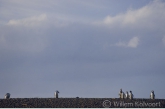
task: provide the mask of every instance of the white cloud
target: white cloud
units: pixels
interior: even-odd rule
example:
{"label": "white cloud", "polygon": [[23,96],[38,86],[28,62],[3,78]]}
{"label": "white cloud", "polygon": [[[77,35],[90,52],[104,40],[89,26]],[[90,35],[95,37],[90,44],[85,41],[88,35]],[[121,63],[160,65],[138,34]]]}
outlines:
{"label": "white cloud", "polygon": [[138,46],[139,42],[139,38],[137,37],[133,37],[132,40],[131,38],[129,42],[123,42],[119,41],[119,42],[114,45],[116,46],[123,47],[127,47],[136,48]]}
{"label": "white cloud", "polygon": [[127,46],[126,42],[119,41],[119,42],[115,44],[115,46],[122,47],[126,47]]}
{"label": "white cloud", "polygon": [[117,23],[121,23],[122,19],[123,19],[123,15],[119,15],[114,17],[108,16],[104,19],[103,23],[107,25],[113,25]]}
{"label": "white cloud", "polygon": [[43,15],[35,16],[31,17],[17,20],[11,20],[6,24],[9,25],[20,26],[24,26],[29,27],[30,26],[31,27],[39,25],[39,24],[47,19],[47,18],[46,14],[41,14]]}
{"label": "white cloud", "polygon": [[133,37],[129,42],[127,46],[129,47],[136,48],[138,46],[139,42],[139,38],[137,37]]}
{"label": "white cloud", "polygon": [[[34,53],[40,52],[44,50],[47,45],[47,39],[45,35],[43,33],[45,32],[43,28],[41,28],[45,26],[41,25],[43,26],[40,25],[47,20],[47,16],[46,14],[42,14],[38,16],[34,16],[22,19],[14,20],[9,20],[9,21],[6,26],[3,27],[4,31],[1,32],[0,40],[1,44],[1,48],[4,48],[9,50],[22,51]],[[11,26],[10,31],[6,32],[8,30],[4,29],[9,27],[10,26]],[[29,28],[26,28],[27,27]],[[31,29],[32,28],[34,29]]]}
{"label": "white cloud", "polygon": [[[10,21],[6,24],[9,26],[19,26],[30,27],[34,27],[38,26],[43,27],[47,25],[54,25],[56,27],[66,27],[69,23],[68,24],[68,20],[67,16],[57,15],[53,14],[49,15],[49,19],[47,14],[42,14],[38,16],[34,16],[26,18],[15,20],[8,20]],[[68,19],[71,21],[70,19],[72,18]],[[44,26],[42,25],[45,24]]]}
{"label": "white cloud", "polygon": [[159,28],[159,25],[163,23],[164,23],[165,15],[165,11],[164,13],[165,7],[165,3],[164,3],[160,1],[155,1],[151,2],[147,5],[141,8],[136,10],[132,9],[130,9],[125,13],[121,13],[115,16],[111,16],[109,15],[104,19],[101,21],[94,22],[94,24],[99,25],[105,25],[111,27],[117,26],[122,27],[131,27],[136,28],[134,27],[145,28]]}

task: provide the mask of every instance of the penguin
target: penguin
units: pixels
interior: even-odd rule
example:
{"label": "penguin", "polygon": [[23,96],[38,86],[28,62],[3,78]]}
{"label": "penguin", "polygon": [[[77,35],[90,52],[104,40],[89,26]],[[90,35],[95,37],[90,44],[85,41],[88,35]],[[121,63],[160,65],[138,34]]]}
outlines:
{"label": "penguin", "polygon": [[59,91],[57,90],[54,94],[55,98],[58,98],[58,95]]}
{"label": "penguin", "polygon": [[122,89],[120,89],[119,94],[119,98],[122,98],[122,95],[121,97],[122,93]]}
{"label": "penguin", "polygon": [[128,99],[129,97],[128,91],[126,91],[125,98]]}
{"label": "penguin", "polygon": [[5,98],[5,99],[9,99],[10,97],[10,93],[6,93]]}
{"label": "penguin", "polygon": [[133,100],[131,99],[133,99],[133,95],[131,90],[129,94],[129,99]]}
{"label": "penguin", "polygon": [[150,99],[155,99],[155,95],[153,90],[152,90],[150,95]]}
{"label": "penguin", "polygon": [[119,94],[119,98],[125,99],[124,98],[125,94],[124,93],[121,88]]}

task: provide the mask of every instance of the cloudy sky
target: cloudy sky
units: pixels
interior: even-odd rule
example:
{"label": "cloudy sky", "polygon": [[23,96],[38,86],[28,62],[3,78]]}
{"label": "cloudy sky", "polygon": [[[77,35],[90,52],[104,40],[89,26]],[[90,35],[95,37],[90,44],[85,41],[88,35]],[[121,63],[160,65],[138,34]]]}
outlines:
{"label": "cloudy sky", "polygon": [[136,98],[149,98],[151,90],[155,91],[156,98],[165,98],[165,88],[163,83],[165,83],[165,10],[165,1],[161,0],[79,0],[0,0],[0,91],[0,98],[4,98],[4,95],[8,92],[10,93],[12,98],[53,97],[56,90],[60,92],[60,97],[80,97],[117,98],[120,88],[122,88],[124,92],[132,90],[133,93]]}

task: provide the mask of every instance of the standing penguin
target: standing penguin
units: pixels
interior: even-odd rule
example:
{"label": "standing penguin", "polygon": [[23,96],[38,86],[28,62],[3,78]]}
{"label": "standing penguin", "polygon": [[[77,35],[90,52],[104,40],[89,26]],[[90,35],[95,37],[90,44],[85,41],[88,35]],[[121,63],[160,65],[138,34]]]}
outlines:
{"label": "standing penguin", "polygon": [[120,89],[119,94],[119,98],[121,98],[122,89]]}
{"label": "standing penguin", "polygon": [[124,99],[124,91],[123,93],[122,89],[120,89],[119,96],[119,98]]}
{"label": "standing penguin", "polygon": [[9,99],[10,97],[10,93],[6,93],[5,98],[5,99]]}
{"label": "standing penguin", "polygon": [[128,91],[126,91],[125,98],[128,99],[129,97]]}
{"label": "standing penguin", "polygon": [[155,95],[153,90],[152,90],[150,95],[150,99],[155,99]]}
{"label": "standing penguin", "polygon": [[59,91],[58,90],[56,91],[55,92],[54,94],[55,98],[58,98],[58,95]]}
{"label": "standing penguin", "polygon": [[130,91],[129,95],[129,99],[131,99],[132,101],[134,94],[133,96],[132,91]]}
{"label": "standing penguin", "polygon": [[125,95],[125,93],[123,91],[121,94],[121,98],[124,99]]}

